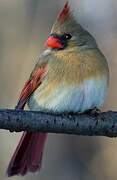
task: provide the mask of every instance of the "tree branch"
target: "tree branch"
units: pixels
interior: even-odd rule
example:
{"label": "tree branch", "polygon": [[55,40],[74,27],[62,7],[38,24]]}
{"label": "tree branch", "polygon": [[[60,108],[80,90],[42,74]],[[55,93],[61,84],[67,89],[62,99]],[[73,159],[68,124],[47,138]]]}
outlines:
{"label": "tree branch", "polygon": [[16,110],[4,109],[0,109],[0,129],[4,129],[12,131],[10,132],[17,131],[15,132],[26,131],[36,132],[41,131],[39,132],[58,133],[73,134],[82,135],[90,135],[88,136],[96,135],[101,136],[116,137],[117,135],[117,112],[107,111],[109,112],[104,112],[97,114],[87,114],[89,113],[81,114],[56,114],[32,111]]}

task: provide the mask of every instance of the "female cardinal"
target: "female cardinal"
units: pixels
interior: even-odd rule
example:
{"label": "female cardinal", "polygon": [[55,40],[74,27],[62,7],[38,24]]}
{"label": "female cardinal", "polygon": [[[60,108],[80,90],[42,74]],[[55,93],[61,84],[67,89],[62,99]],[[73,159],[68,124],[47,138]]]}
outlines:
{"label": "female cardinal", "polygon": [[[66,112],[83,112],[89,109],[100,106],[104,101],[108,89],[109,73],[107,62],[104,56],[100,51],[97,46],[95,39],[85,30],[82,27],[75,19],[69,8],[68,2],[67,2],[52,28],[51,33],[46,43],[49,48],[43,52],[39,59],[28,80],[25,84],[20,96],[16,109],[23,109],[26,103],[27,103],[30,109],[36,111],[60,112],[58,113]],[[19,175],[24,175],[28,172],[35,172],[40,170],[43,150],[47,134],[41,133],[34,133],[24,132],[23,135],[9,164],[7,171],[8,176]]]}

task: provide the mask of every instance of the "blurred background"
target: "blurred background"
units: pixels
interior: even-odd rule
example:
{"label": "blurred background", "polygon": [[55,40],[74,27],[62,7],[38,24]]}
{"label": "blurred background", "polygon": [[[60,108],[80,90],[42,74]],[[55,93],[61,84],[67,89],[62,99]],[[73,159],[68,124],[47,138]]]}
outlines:
{"label": "blurred background", "polygon": [[[66,1],[62,0],[54,1],[56,0],[9,0],[0,0],[0,108],[12,108],[16,105],[19,94],[32,69],[40,54],[44,48],[44,44],[47,38],[53,23],[60,10]],[[11,180],[16,180],[20,179],[27,180],[51,180],[105,180],[117,180],[117,138],[110,139],[105,137],[89,137],[66,135],[52,135],[50,134],[47,141],[44,154],[42,171],[38,174],[29,174],[24,177],[12,177]],[[96,39],[101,50],[106,57],[108,61],[110,69],[110,87],[108,95],[102,109],[105,110],[117,110],[117,79],[116,81],[117,73],[117,0],[70,0],[70,3],[75,15],[78,20]],[[5,172],[10,159],[13,153],[21,135],[21,133],[12,133],[1,130],[0,133],[0,180],[6,180]]]}

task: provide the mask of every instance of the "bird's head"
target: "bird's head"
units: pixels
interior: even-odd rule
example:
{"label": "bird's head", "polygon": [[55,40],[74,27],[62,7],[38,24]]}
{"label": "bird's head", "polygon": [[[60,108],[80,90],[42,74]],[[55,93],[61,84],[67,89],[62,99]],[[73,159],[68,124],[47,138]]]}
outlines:
{"label": "bird's head", "polygon": [[75,19],[72,12],[71,11],[67,1],[63,9],[57,19],[55,23],[52,28],[50,35],[47,41],[46,42],[46,46],[47,46],[54,50],[64,50],[76,47],[76,48],[81,47],[87,48],[88,47],[96,46],[96,44],[94,38],[85,30],[83,28]]}

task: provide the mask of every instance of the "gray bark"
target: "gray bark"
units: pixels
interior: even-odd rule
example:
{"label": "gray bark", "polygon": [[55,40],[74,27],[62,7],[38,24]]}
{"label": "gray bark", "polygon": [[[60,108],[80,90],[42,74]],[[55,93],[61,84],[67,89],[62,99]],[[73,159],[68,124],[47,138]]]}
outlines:
{"label": "gray bark", "polygon": [[40,131],[41,132],[56,133],[71,134],[82,135],[97,136],[101,136],[116,137],[117,135],[117,112],[109,111],[96,114],[89,113],[79,114],[56,114],[40,112],[28,111],[20,110],[0,109],[0,129],[4,129],[9,130],[12,132],[16,131],[17,132],[25,131],[36,132]]}

